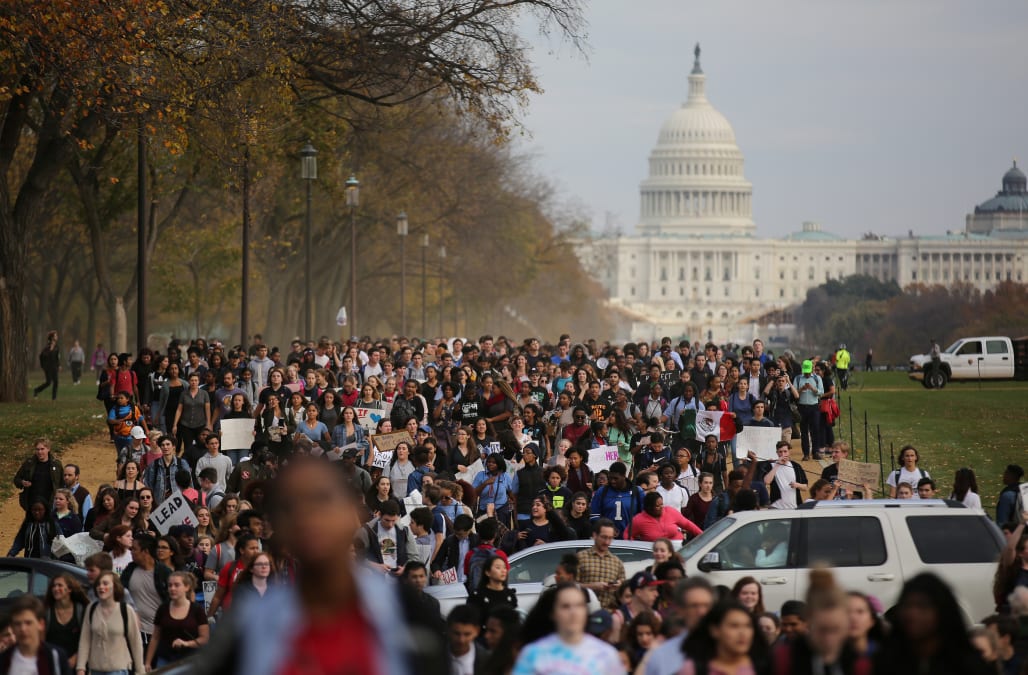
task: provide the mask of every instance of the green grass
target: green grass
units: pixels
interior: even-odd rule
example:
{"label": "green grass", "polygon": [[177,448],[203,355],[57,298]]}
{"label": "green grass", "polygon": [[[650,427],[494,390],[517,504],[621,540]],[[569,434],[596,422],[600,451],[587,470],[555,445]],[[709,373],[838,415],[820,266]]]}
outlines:
{"label": "green grass", "polygon": [[915,445],[921,456],[920,466],[928,471],[936,481],[940,496],[949,496],[955,471],[965,465],[975,470],[983,506],[991,511],[1002,485],[1001,478],[1006,464],[1017,463],[1025,467],[1028,460],[1028,416],[1024,413],[1028,399],[1028,382],[1003,381],[991,382],[951,382],[942,390],[927,390],[919,383],[908,379],[906,373],[883,372],[863,374],[863,389],[844,392],[840,405],[843,415],[835,434],[842,440],[850,441],[849,407],[852,402],[853,439],[856,450],[852,459],[864,461],[864,412],[870,425],[868,462],[878,463],[877,426],[881,428],[882,456],[886,470],[891,466],[890,449],[894,447],[896,454],[906,444]]}
{"label": "green grass", "polygon": [[[105,428],[104,421],[92,417],[104,412],[103,404],[95,398],[96,393],[95,378],[88,371],[83,374],[82,384],[72,387],[70,372],[66,369],[61,372],[61,379],[57,402],[51,402],[49,389],[37,399],[31,399],[25,404],[0,404],[0,447],[4,448],[0,456],[0,499],[14,494],[13,477],[21,463],[32,454],[33,443],[36,438],[44,436],[50,439],[59,457],[64,448]],[[42,383],[43,377],[40,371],[30,373],[30,383],[34,386]]]}

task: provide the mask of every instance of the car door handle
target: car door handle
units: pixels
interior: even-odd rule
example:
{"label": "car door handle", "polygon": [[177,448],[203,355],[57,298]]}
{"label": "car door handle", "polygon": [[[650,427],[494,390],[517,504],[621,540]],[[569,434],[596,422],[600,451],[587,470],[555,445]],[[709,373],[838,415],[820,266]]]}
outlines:
{"label": "car door handle", "polygon": [[878,574],[872,574],[868,575],[867,579],[872,582],[877,582],[892,581],[895,579],[895,575],[890,573],[882,573]]}
{"label": "car door handle", "polygon": [[766,585],[783,585],[787,583],[787,579],[784,577],[765,577],[760,580],[761,584]]}

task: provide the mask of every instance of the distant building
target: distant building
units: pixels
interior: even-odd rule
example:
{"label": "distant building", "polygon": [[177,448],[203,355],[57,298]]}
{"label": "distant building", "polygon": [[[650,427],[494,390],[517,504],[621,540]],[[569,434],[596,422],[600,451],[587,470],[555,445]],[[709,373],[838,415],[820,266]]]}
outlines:
{"label": "distant building", "polygon": [[579,256],[608,294],[611,306],[630,319],[619,322],[619,339],[652,339],[665,335],[715,341],[747,341],[757,336],[787,340],[792,334],[791,309],[804,300],[808,290],[832,279],[860,273],[906,286],[912,283],[947,284],[962,280],[984,291],[1002,280],[1028,280],[1028,192],[1024,173],[1016,165],[1004,175],[1001,192],[968,214],[965,232],[894,239],[867,234],[862,240],[846,239],[825,231],[817,223],[804,223],[800,231],[780,239],[758,239],[752,216],[752,185],[744,177],[744,159],[729,121],[709,103],[697,44],[687,100],[663,125],[649,159],[649,175],[640,185],[640,219],[634,236],[604,235],[581,243]]}

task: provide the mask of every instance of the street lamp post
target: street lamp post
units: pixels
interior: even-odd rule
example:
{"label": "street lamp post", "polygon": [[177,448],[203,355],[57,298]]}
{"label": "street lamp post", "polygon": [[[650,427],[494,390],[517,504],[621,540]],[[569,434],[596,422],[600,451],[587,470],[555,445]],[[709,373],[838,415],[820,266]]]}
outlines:
{"label": "street lamp post", "polygon": [[308,139],[301,151],[301,177],[306,183],[305,249],[305,311],[304,340],[310,340],[313,335],[312,298],[311,284],[312,252],[311,197],[313,181],[317,179],[317,151]]}
{"label": "street lamp post", "polygon": [[424,339],[427,333],[427,322],[426,318],[427,306],[427,251],[430,244],[429,239],[429,235],[425,233],[421,242],[422,250],[422,285],[421,330],[421,337]]}
{"label": "street lamp post", "polygon": [[444,306],[445,263],[447,254],[445,245],[441,245],[439,249],[440,267],[439,280],[439,335],[441,338],[444,334],[443,318]]}
{"label": "street lamp post", "polygon": [[401,240],[401,252],[400,256],[401,272],[401,286],[400,301],[401,323],[401,336],[407,336],[406,311],[405,303],[406,283],[405,246],[405,242],[408,235],[408,221],[407,214],[402,211],[397,216],[397,233]]}
{"label": "street lamp post", "polygon": [[351,331],[353,335],[359,336],[356,330],[357,322],[357,263],[356,210],[359,205],[360,183],[352,173],[345,184],[346,192],[346,204],[349,208],[350,212],[351,246],[351,258],[350,313]]}

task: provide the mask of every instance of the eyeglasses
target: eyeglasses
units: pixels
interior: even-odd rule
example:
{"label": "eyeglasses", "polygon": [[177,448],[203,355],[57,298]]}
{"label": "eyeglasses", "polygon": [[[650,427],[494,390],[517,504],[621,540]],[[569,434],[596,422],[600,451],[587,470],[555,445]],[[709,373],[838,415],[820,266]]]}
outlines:
{"label": "eyeglasses", "polygon": [[153,499],[153,497],[149,495],[140,495],[140,500],[143,500],[148,501]]}

